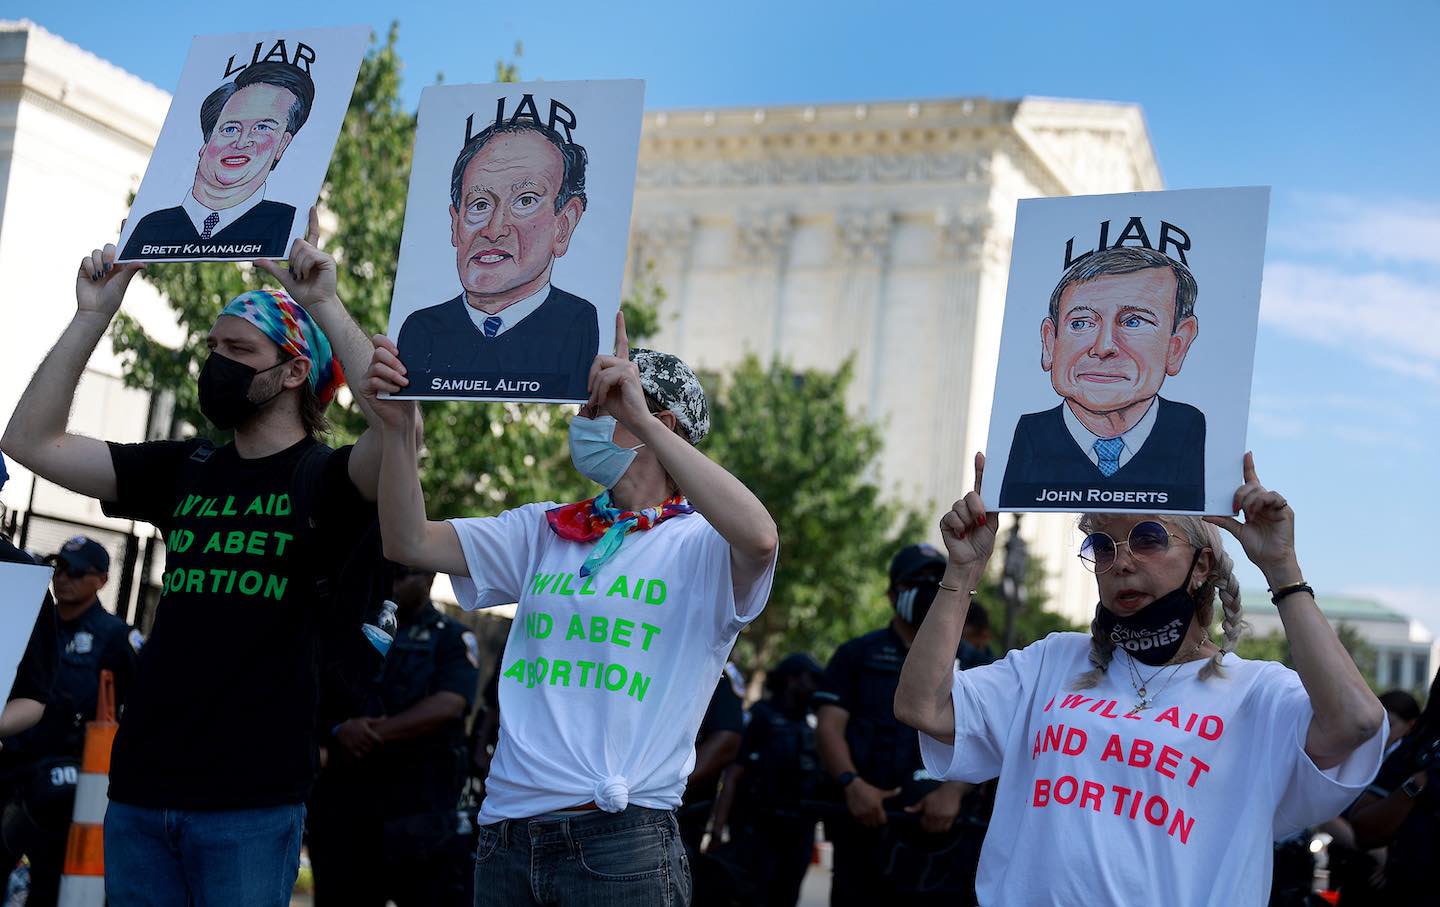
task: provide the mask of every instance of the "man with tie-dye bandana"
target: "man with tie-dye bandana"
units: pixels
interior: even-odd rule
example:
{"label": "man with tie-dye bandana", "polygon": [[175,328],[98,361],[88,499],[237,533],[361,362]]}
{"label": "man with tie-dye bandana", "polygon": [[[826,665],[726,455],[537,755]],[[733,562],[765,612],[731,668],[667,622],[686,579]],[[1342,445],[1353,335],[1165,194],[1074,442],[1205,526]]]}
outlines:
{"label": "man with tie-dye bandana", "polygon": [[67,413],[85,364],[116,311],[139,265],[116,265],[111,245],[82,260],[77,279],[77,313],[21,398],[0,447],[40,476],[103,502],[108,515],[151,522],[164,534],[166,556],[155,620],[135,675],[113,751],[105,828],[106,886],[109,904],[198,903],[221,905],[286,905],[296,876],[306,800],[317,761],[315,648],[320,627],[336,605],[327,585],[342,552],[353,549],[374,519],[379,446],[369,431],[353,446],[332,450],[319,441],[326,409],[348,370],[363,375],[371,346],[336,297],[335,262],[317,248],[318,227],[312,211],[310,233],[291,248],[288,270],[268,261],[256,262],[285,288],[247,292],[226,305],[207,336],[209,355],[198,371],[199,407],[215,428],[234,435],[223,445],[203,438],[111,444],[67,432]]}

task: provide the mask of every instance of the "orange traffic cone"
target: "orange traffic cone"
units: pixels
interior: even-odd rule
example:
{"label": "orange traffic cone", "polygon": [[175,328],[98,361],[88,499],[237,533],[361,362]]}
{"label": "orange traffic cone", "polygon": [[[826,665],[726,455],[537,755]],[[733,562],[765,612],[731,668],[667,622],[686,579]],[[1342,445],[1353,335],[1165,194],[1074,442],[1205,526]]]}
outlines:
{"label": "orange traffic cone", "polygon": [[59,907],[101,907],[105,902],[104,887],[103,823],[108,803],[107,790],[112,746],[117,730],[113,673],[107,670],[101,672],[96,718],[87,725],[81,768],[78,776],[72,822],[69,833],[59,896]]}

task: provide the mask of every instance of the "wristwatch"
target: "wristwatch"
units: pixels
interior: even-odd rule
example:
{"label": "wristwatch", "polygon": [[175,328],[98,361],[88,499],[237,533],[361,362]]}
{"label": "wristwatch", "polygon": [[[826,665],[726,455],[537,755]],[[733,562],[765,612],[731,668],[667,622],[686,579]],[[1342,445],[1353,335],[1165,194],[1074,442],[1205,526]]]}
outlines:
{"label": "wristwatch", "polygon": [[1400,790],[1410,799],[1416,799],[1424,790],[1426,786],[1422,783],[1417,783],[1413,777],[1408,779],[1401,785]]}
{"label": "wristwatch", "polygon": [[858,777],[856,773],[852,771],[847,771],[840,774],[836,779],[837,783],[842,789],[846,787]]}

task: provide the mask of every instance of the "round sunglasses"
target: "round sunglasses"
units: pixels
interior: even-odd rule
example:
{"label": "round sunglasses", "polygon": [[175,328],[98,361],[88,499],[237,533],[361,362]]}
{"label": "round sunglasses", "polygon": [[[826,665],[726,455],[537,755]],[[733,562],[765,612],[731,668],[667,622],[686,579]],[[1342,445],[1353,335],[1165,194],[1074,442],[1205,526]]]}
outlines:
{"label": "round sunglasses", "polygon": [[[1088,569],[1097,574],[1102,574],[1113,568],[1120,546],[1127,546],[1134,557],[1141,559],[1159,556],[1168,551],[1173,538],[1162,523],[1151,520],[1139,522],[1132,527],[1126,541],[1118,542],[1105,532],[1091,532],[1082,542],[1078,556]],[[1184,539],[1175,539],[1184,543]]]}

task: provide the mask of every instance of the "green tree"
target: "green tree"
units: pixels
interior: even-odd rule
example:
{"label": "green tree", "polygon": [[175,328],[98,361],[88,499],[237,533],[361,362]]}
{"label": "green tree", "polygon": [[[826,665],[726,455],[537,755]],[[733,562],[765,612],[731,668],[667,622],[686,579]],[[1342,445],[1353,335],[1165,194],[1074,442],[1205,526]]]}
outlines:
{"label": "green tree", "polygon": [[[1068,631],[1089,632],[1088,625],[1077,624],[1062,615],[1046,609],[1047,596],[1044,587],[1047,575],[1042,559],[1032,557],[1029,561],[1022,585],[1024,604],[1016,614],[1014,648],[1023,648],[1051,633]],[[1003,648],[1000,643],[1003,637],[1005,604],[999,581],[999,567],[1003,560],[1003,539],[997,543],[997,551],[977,591],[977,598],[987,609],[996,650]]]}
{"label": "green tree", "polygon": [[[363,62],[321,194],[323,247],[337,258],[339,295],[362,328],[371,334],[385,331],[398,257],[415,131],[415,115],[402,105],[399,94],[402,65],[395,48],[399,28],[392,24],[383,42],[372,45]],[[576,499],[587,487],[570,466],[565,441],[566,414],[554,407],[460,402],[424,404],[426,445],[421,473],[431,516],[487,515],[527,501]],[[205,357],[205,337],[225,303],[239,293],[264,286],[267,275],[248,265],[176,263],[150,265],[144,276],[164,294],[185,335],[178,347],[170,348],[151,337],[136,320],[121,312],[111,332],[112,346],[125,362],[128,385],[175,394],[177,419],[195,427],[207,426],[198,408],[195,376]],[[655,307],[664,293],[644,274],[623,306],[632,337],[642,337],[656,325]],[[342,392],[340,405],[330,407],[336,443],[351,442],[365,426],[362,417]],[[500,61],[496,74],[506,81],[518,80],[518,65]]]}
{"label": "green tree", "polygon": [[[1236,654],[1248,659],[1277,661],[1288,667],[1294,668],[1289,641],[1282,631],[1276,631],[1262,637],[1246,634],[1236,646]],[[1378,693],[1380,689],[1375,678],[1376,662],[1376,651],[1353,626],[1342,621],[1335,626],[1335,632],[1345,650],[1350,654],[1368,685]],[[1217,631],[1212,631],[1213,638]]]}
{"label": "green tree", "polygon": [[903,544],[922,536],[922,518],[888,499],[886,493],[870,479],[883,444],[879,430],[854,418],[845,407],[845,390],[853,375],[849,362],[836,372],[794,371],[779,362],[768,366],[749,356],[711,393],[713,429],[704,449],[754,491],[778,523],[780,537],[780,562],[767,608],[740,639],[736,659],[750,670],[765,669],[789,651],[803,650],[825,659],[840,642],[883,625],[890,616],[884,571],[889,558]]}

